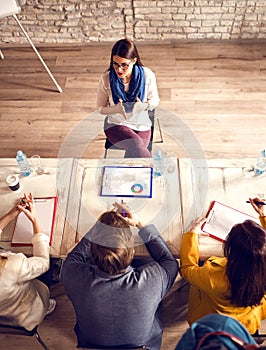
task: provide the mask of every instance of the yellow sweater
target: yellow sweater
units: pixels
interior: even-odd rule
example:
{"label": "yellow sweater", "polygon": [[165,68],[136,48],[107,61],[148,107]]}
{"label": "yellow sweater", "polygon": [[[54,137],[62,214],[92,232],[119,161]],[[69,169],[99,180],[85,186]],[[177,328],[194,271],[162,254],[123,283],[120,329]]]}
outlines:
{"label": "yellow sweater", "polygon": [[[262,319],[266,318],[266,293],[260,306],[246,307],[237,307],[232,305],[230,300],[229,283],[226,273],[227,258],[223,257],[217,257],[213,256],[206,260],[203,266],[198,266],[199,256],[199,251],[197,234],[193,232],[186,232],[183,237],[180,254],[181,264],[181,268],[180,273],[191,285],[188,308],[188,322],[190,324],[207,314],[214,313],[224,314],[233,317],[245,325],[252,335],[256,330],[260,328],[260,323]],[[260,218],[262,226],[266,228],[266,216]]]}

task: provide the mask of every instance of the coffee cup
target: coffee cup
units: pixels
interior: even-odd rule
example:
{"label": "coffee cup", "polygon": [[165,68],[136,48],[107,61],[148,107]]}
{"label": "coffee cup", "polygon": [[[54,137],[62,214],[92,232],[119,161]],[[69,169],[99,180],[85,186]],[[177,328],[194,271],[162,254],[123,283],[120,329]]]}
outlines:
{"label": "coffee cup", "polygon": [[6,182],[9,187],[12,191],[16,191],[20,188],[19,177],[17,175],[13,174],[14,175],[10,175],[6,178]]}

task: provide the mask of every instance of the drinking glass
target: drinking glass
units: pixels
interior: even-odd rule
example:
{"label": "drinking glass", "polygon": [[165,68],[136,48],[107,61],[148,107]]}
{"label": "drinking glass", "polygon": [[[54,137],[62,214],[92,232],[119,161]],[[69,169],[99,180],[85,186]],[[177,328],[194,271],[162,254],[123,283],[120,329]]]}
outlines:
{"label": "drinking glass", "polygon": [[31,157],[31,164],[33,168],[33,169],[36,173],[38,175],[42,175],[44,173],[44,169],[43,166],[42,161],[39,155],[36,154]]}

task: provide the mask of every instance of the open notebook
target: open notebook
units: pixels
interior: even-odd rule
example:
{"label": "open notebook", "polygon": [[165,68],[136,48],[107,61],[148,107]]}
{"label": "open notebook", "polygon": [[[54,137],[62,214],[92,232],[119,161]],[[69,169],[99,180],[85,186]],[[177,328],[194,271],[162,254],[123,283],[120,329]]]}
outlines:
{"label": "open notebook", "polygon": [[202,226],[202,231],[206,233],[210,236],[214,238],[224,242],[229,232],[234,225],[240,223],[244,222],[246,220],[252,220],[260,224],[258,218],[252,216],[244,213],[228,206],[223,204],[216,201],[213,201],[211,204],[206,217],[207,218],[206,222]]}
{"label": "open notebook", "polygon": [[[50,246],[52,242],[54,224],[58,197],[43,197],[41,198],[35,198],[34,201],[35,206],[38,217],[43,234],[44,233],[49,236]],[[31,221],[27,217],[22,211],[18,216],[16,222],[11,242],[11,246],[24,246],[31,245],[33,233],[33,229]]]}

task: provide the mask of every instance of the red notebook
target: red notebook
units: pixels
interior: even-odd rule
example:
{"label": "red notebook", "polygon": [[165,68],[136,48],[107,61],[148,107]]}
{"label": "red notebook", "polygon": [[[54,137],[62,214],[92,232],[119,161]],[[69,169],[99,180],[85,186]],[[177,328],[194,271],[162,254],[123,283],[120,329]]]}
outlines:
{"label": "red notebook", "polygon": [[[42,231],[44,233],[49,237],[49,241],[51,246],[52,241],[56,211],[58,198],[56,197],[43,197],[41,198],[34,198],[34,202],[36,210]],[[11,246],[28,246],[32,245],[33,228],[31,222],[23,212],[18,215],[17,219],[12,237]]]}
{"label": "red notebook", "polygon": [[223,242],[225,241],[228,234],[233,226],[236,224],[244,222],[246,220],[252,220],[260,224],[259,219],[250,215],[244,213],[228,206],[223,204],[216,201],[213,201],[210,206],[210,207],[206,216],[207,220],[202,226],[202,231],[206,233],[210,236]]}

